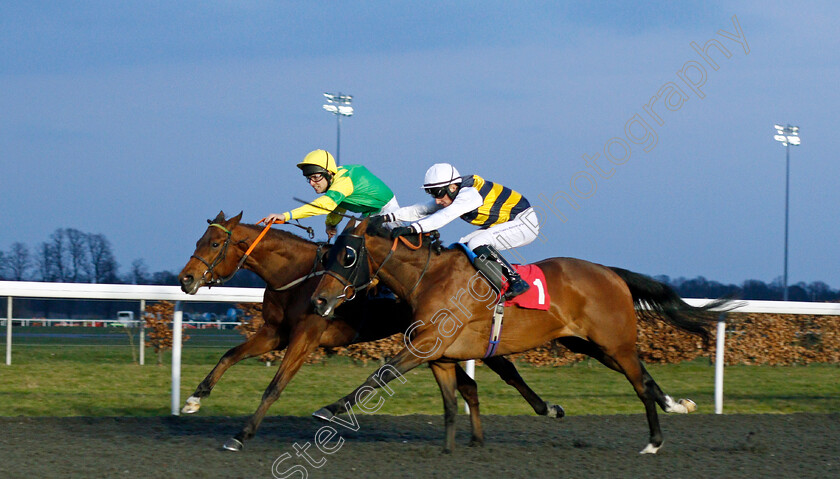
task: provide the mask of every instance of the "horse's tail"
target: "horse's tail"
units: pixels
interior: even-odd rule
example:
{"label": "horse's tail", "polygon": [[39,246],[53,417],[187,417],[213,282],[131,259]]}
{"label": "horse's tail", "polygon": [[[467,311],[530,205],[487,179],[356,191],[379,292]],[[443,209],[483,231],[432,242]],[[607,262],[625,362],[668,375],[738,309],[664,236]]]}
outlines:
{"label": "horse's tail", "polygon": [[690,305],[681,299],[677,293],[667,285],[646,276],[623,269],[614,267],[610,267],[627,285],[631,293],[633,301],[640,319],[650,321],[659,318],[680,329],[700,336],[707,342],[710,338],[709,327],[718,320],[719,315],[731,304],[731,300],[726,298],[717,299],[703,306],[697,307]]}

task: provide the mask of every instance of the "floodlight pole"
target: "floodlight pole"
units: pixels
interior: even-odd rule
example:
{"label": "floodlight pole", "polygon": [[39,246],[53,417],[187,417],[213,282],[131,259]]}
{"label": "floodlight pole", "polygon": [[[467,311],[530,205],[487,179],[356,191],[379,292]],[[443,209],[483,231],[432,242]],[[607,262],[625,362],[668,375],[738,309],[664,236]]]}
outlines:
{"label": "floodlight pole", "polygon": [[789,214],[789,189],[790,167],[790,145],[798,146],[801,141],[799,135],[799,127],[789,125],[783,126],[776,124],[774,126],[776,130],[775,140],[781,142],[786,148],[786,177],[785,200],[785,223],[784,246],[783,294],[783,301],[788,301],[788,258]]}
{"label": "floodlight pole", "polygon": [[789,142],[786,146],[786,183],[785,206],[785,224],[784,247],[784,261],[783,284],[783,301],[788,301],[788,253],[789,219],[789,189],[790,167],[790,145]]}
{"label": "floodlight pole", "polygon": [[337,118],[337,144],[335,157],[337,166],[340,165],[340,138],[341,122],[342,116],[352,116],[354,112],[353,106],[350,106],[353,97],[350,95],[344,95],[340,92],[336,94],[328,93],[323,94],[328,103],[323,105],[323,108],[327,111],[334,114]]}
{"label": "floodlight pole", "polygon": [[340,158],[340,143],[341,119],[342,115],[336,113],[337,123],[337,136],[336,157],[335,155],[336,161],[336,166],[341,165]]}

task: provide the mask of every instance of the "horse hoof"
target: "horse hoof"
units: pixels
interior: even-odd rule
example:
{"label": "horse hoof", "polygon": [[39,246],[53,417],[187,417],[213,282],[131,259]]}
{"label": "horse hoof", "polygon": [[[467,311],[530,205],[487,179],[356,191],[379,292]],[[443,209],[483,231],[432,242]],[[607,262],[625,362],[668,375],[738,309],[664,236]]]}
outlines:
{"label": "horse hoof", "polygon": [[185,406],[182,408],[181,413],[188,414],[192,414],[196,412],[200,409],[200,400],[192,397],[187,399]]}
{"label": "horse hoof", "polygon": [[330,421],[333,416],[335,415],[326,408],[322,408],[317,411],[313,413],[312,412],[312,416],[325,421]]}
{"label": "horse hoof", "polygon": [[651,443],[649,443],[641,452],[640,450],[640,454],[656,454],[658,451],[662,446],[662,444],[655,446]]}
{"label": "horse hoof", "polygon": [[225,450],[237,452],[241,451],[245,445],[243,443],[235,438],[232,438],[224,443],[223,448]]}
{"label": "horse hoof", "polygon": [[472,439],[468,445],[470,447],[484,447],[484,442],[485,441],[481,440]]}
{"label": "horse hoof", "polygon": [[689,399],[680,399],[678,403],[685,407],[686,411],[686,413],[690,413],[696,411],[697,407],[696,403],[693,401]]}
{"label": "horse hoof", "polygon": [[550,404],[546,402],[548,409],[546,416],[554,418],[562,418],[565,416],[565,412],[562,406]]}

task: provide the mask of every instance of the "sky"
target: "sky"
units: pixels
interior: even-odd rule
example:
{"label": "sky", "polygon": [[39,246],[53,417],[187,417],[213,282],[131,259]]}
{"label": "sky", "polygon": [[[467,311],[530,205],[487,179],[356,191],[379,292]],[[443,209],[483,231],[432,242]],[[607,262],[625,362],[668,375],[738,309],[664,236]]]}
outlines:
{"label": "sky", "polygon": [[[463,174],[477,174],[521,192],[536,208],[541,220],[541,237],[509,258],[522,262],[567,255],[651,275],[707,279],[737,284],[749,279],[771,282],[782,277],[784,262],[786,150],[773,139],[775,123],[799,125],[803,144],[790,150],[789,227],[789,283],[821,281],[840,288],[840,222],[835,211],[840,201],[837,122],[840,70],[840,5],[835,2],[604,2],[408,1],[404,2],[110,1],[50,2],[5,0],[0,9],[0,252],[21,241],[33,250],[59,227],[106,235],[124,274],[135,259],[143,259],[151,272],[182,269],[207,225],[220,210],[249,222],[299,206],[293,199],[317,197],[295,166],[310,150],[324,148],[336,154],[337,118],[322,109],[324,92],[352,94],[355,115],[341,121],[340,163],[365,165],[392,188],[403,206],[428,199],[420,188],[425,170],[434,163],[450,162]],[[444,242],[454,242],[471,228],[461,220],[442,229]],[[323,218],[304,219],[324,239]]]}

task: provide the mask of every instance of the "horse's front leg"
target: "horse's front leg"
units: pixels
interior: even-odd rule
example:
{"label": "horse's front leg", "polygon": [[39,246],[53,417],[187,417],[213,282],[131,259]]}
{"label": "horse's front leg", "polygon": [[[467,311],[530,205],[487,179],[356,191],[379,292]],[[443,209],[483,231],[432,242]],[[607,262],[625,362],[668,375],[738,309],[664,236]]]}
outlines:
{"label": "horse's front leg", "polygon": [[319,320],[297,328],[292,333],[287,350],[274,377],[262,396],[260,404],[255,412],[247,422],[241,431],[223,445],[224,450],[239,451],[244,447],[244,442],[253,437],[271,405],[278,399],[281,393],[304,363],[307,357],[319,346],[321,334],[325,328],[324,320]]}
{"label": "horse's front leg", "polygon": [[442,395],[444,407],[445,439],[444,452],[449,454],[454,450],[455,440],[455,421],[457,414],[457,400],[455,394],[458,383],[456,375],[455,363],[447,363],[431,362],[429,365],[439,386]]}
{"label": "horse's front leg", "polygon": [[406,349],[403,349],[366,379],[364,383],[352,392],[337,401],[314,412],[313,416],[322,420],[331,421],[334,416],[342,413],[349,412],[356,403],[366,399],[372,390],[382,387],[389,388],[386,384],[397,377],[403,384],[407,381],[403,375],[427,360],[423,358],[419,358]]}
{"label": "horse's front leg", "polygon": [[484,442],[483,429],[481,424],[477,384],[463,369],[458,363],[455,363],[455,371],[458,391],[468,405],[469,409],[472,437],[469,446],[483,446]]}
{"label": "horse's front leg", "polygon": [[282,350],[286,345],[287,338],[281,336],[277,328],[265,325],[243,343],[227,351],[222,357],[217,364],[197,387],[195,391],[187,400],[181,412],[185,414],[191,414],[196,412],[201,408],[200,400],[210,395],[213,389],[227,369],[244,359],[259,356],[275,349]]}

